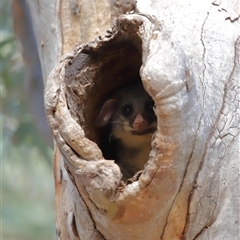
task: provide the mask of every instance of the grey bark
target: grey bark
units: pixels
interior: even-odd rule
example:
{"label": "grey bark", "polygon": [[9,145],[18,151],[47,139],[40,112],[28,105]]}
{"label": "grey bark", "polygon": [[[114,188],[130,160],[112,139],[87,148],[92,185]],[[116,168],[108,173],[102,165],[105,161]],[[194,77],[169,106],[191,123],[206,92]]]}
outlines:
{"label": "grey bark", "polygon": [[[118,16],[125,1],[119,1],[114,6],[112,19],[117,18],[117,24],[104,36],[86,44],[78,45],[71,51],[63,56],[58,64],[60,55],[73,47],[69,42],[76,40],[69,32],[80,34],[89,26],[80,16],[95,8],[100,10],[90,17],[95,20],[107,5],[96,2],[91,9],[86,5],[79,5],[81,1],[70,1],[78,6],[78,16],[67,1],[56,1],[54,9],[60,9],[60,18],[53,10],[51,16],[43,10],[38,16],[36,3],[31,3],[33,13],[37,20],[39,15],[42,19],[38,24],[48,17],[55,18],[50,28],[62,33],[56,43],[62,50],[48,46],[48,58],[45,50],[40,48],[42,65],[45,66],[45,80],[53,64],[49,59],[54,59],[56,66],[49,76],[46,86],[45,105],[50,126],[57,145],[62,156],[56,150],[55,161],[56,205],[58,237],[62,239],[239,239],[239,90],[240,68],[240,34],[238,1],[233,1],[227,5],[223,2],[199,2],[185,1],[177,3],[172,1],[151,1],[151,5],[145,1],[138,1],[134,7],[124,8],[125,15]],[[108,93],[129,82],[139,72],[147,93],[155,100],[158,128],[152,143],[152,150],[143,172],[136,180],[128,184],[122,182],[119,167],[112,161],[105,160],[97,144],[102,140],[94,128],[93,122],[97,112],[97,105]],[[108,24],[95,21],[94,28],[103,30]],[[67,23],[73,21],[79,29],[67,29]],[[54,37],[47,34],[46,38],[50,44]],[[68,4],[69,8],[64,12],[60,6]],[[49,29],[46,25],[42,25],[46,33]],[[66,19],[61,17],[68,14],[70,18]],[[89,35],[94,34],[90,28]],[[36,31],[40,30],[36,24]],[[39,31],[39,38],[43,37]]]}

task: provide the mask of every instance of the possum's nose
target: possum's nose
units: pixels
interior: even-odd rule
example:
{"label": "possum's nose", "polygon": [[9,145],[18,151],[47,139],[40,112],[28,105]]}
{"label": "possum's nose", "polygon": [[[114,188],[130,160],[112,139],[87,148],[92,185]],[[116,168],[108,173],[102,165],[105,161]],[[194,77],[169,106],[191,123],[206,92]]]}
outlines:
{"label": "possum's nose", "polygon": [[142,131],[146,129],[147,127],[147,122],[141,114],[137,114],[137,115],[134,120],[133,125],[133,129],[137,131]]}

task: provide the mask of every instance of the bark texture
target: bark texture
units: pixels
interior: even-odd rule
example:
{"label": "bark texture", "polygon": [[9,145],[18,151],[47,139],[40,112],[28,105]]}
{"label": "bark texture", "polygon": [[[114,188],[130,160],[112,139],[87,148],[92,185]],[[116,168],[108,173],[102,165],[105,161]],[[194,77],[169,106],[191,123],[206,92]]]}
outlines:
{"label": "bark texture", "polygon": [[[198,2],[186,1],[179,3],[171,1],[151,1],[151,4],[141,0],[130,4],[123,1],[117,1],[114,6],[113,20],[120,13],[129,13],[119,16],[113,28],[104,35],[89,43],[77,45],[73,50],[65,54],[50,75],[46,84],[45,103],[47,115],[52,132],[60,151],[56,151],[55,162],[57,227],[59,239],[221,239],[239,239],[239,84],[240,74],[240,42],[239,1],[233,1],[227,5],[225,1],[219,2],[204,1]],[[152,151],[141,175],[128,185],[122,182],[119,168],[113,161],[105,160],[97,144],[101,141],[101,133],[94,128],[93,121],[97,114],[99,104],[107,94],[132,80],[139,74],[147,91],[155,101],[158,127],[152,142]],[[64,27],[60,27],[66,42],[59,38],[57,44],[63,46],[61,53],[65,53],[67,38],[74,36],[68,33],[64,35]],[[51,56],[56,63],[60,52],[52,50]],[[78,22],[82,34],[81,25],[82,20]],[[61,5],[64,1],[55,1]],[[32,9],[36,9],[36,5],[32,4]],[[68,7],[69,15],[73,14]],[[77,0],[69,3],[79,3]],[[46,64],[42,58],[42,65]]]}

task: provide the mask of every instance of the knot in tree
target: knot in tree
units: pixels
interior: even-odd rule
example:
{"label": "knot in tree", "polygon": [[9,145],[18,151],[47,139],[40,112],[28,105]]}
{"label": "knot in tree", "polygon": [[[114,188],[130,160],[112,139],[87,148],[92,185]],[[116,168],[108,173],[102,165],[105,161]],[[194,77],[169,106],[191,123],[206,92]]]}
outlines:
{"label": "knot in tree", "polygon": [[[121,15],[112,29],[103,37],[99,37],[95,41],[77,46],[70,52],[62,56],[60,62],[51,73],[46,84],[45,101],[46,112],[51,130],[62,158],[57,168],[60,174],[56,176],[56,198],[58,235],[62,239],[178,239],[193,239],[209,223],[216,205],[214,201],[215,196],[206,200],[210,210],[203,210],[206,217],[202,220],[195,215],[200,203],[198,193],[204,198],[204,192],[198,192],[198,183],[209,146],[206,141],[211,142],[218,123],[212,129],[202,123],[209,117],[205,114],[206,102],[206,90],[201,78],[178,40],[174,38],[163,23],[158,21],[154,16],[137,13],[126,15]],[[120,130],[107,123],[121,121],[125,124]],[[135,146],[138,142],[140,147],[134,153]],[[145,150],[145,138],[149,142]],[[128,132],[123,135],[123,128]]]}

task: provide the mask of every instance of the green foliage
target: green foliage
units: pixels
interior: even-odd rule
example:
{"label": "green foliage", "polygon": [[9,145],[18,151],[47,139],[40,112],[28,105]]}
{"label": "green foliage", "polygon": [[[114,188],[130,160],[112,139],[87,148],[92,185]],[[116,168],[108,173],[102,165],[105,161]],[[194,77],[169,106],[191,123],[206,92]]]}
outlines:
{"label": "green foliage", "polygon": [[[54,239],[54,220],[54,187],[52,171],[46,161],[41,157],[36,149],[31,149],[27,146],[11,146],[11,151],[7,156],[3,155],[3,169],[2,176],[3,180],[2,189],[3,196],[2,197],[2,224],[3,230],[2,237],[6,240],[14,239],[18,240],[22,239],[26,240],[37,239]],[[3,143],[3,148],[7,147],[10,143],[5,140]]]}
{"label": "green foliage", "polygon": [[12,28],[11,1],[7,0],[1,0],[0,13],[1,17],[0,42],[0,67],[1,73],[0,78],[1,126],[1,168],[1,199],[1,203],[2,232],[0,232],[0,238],[7,240],[14,239],[22,239],[26,240],[31,239],[54,239],[55,224],[54,215],[54,192],[52,166],[51,162],[52,156],[52,151],[43,141],[40,137],[34,125],[33,120],[28,108],[27,102],[25,97],[27,93],[24,86],[24,74],[22,58],[17,45]]}
{"label": "green foliage", "polygon": [[2,115],[4,127],[3,132],[3,137],[10,138],[14,145],[22,145],[37,146],[41,155],[42,153],[49,162],[51,158],[48,147],[40,137],[34,125],[33,119],[29,111],[26,96],[28,94],[24,86],[24,75],[23,64],[21,54],[18,50],[12,28],[12,19],[10,9],[9,1],[3,1],[1,12],[2,18],[0,51],[1,81],[0,85],[2,109]]}

